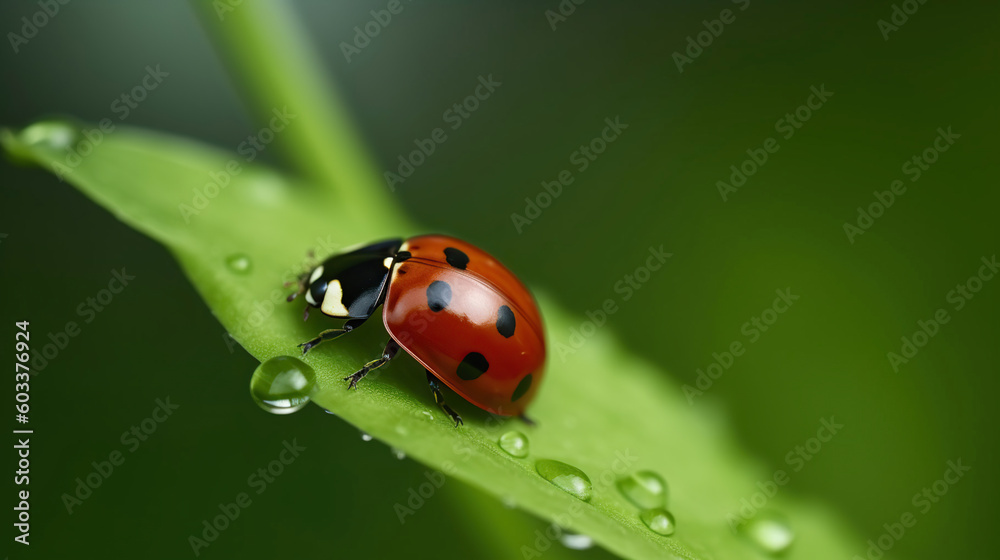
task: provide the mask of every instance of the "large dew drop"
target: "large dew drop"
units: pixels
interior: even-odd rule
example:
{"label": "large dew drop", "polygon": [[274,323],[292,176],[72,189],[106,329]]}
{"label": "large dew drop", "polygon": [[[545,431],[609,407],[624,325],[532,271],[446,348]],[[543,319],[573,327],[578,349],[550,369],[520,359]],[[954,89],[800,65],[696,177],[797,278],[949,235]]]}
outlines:
{"label": "large dew drop", "polygon": [[522,458],[527,456],[529,451],[529,445],[527,437],[523,433],[516,431],[509,431],[501,436],[498,441],[499,446],[510,455],[515,457]]}
{"label": "large dew drop", "polygon": [[661,507],[643,510],[640,514],[640,518],[647,527],[658,534],[668,536],[674,533],[676,526],[676,522],[672,514]]}
{"label": "large dew drop", "polygon": [[592,496],[592,484],[588,476],[578,468],[555,460],[541,459],[536,462],[536,471],[544,478],[556,486],[577,498],[588,502]]}
{"label": "large dew drop", "polygon": [[759,514],[740,527],[740,531],[763,550],[770,553],[775,554],[785,551],[792,543],[794,539],[794,534],[786,518],[777,513],[765,511]]}
{"label": "large dew drop", "polygon": [[277,356],[264,362],[254,371],[250,385],[251,395],[255,402],[264,410],[276,414],[289,414],[299,410],[309,403],[311,395],[316,390],[315,372],[309,365],[296,358],[287,356]]}
{"label": "large dew drop", "polygon": [[617,483],[618,489],[627,499],[640,508],[646,509],[661,508],[666,505],[667,489],[667,482],[658,474],[651,471],[640,471],[620,479]]}

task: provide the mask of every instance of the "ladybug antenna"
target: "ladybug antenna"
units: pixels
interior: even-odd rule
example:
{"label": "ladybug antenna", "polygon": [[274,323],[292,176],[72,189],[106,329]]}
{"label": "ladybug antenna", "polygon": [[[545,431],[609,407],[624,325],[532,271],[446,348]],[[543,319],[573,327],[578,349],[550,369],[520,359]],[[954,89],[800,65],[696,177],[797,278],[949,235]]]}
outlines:
{"label": "ladybug antenna", "polygon": [[[293,281],[288,281],[284,283],[284,287],[290,287],[297,284],[298,288],[295,292],[289,295],[286,299],[287,302],[292,302],[300,295],[305,292],[308,287],[307,279],[316,265],[315,251],[312,249],[307,250],[306,268],[302,273],[298,275],[297,280]],[[305,314],[308,318],[308,307]]]}
{"label": "ladybug antenna", "polygon": [[285,288],[293,285],[297,285],[297,290],[289,295],[286,299],[287,302],[291,302],[297,298],[300,295],[306,291],[307,287],[307,279],[311,271],[305,271],[299,275],[296,281],[289,281],[284,283]]}

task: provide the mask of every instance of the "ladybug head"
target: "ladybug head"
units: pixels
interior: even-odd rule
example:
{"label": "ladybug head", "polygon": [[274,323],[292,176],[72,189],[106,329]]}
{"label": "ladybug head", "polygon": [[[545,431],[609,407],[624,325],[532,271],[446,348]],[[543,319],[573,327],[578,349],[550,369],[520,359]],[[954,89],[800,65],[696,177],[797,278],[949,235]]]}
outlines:
{"label": "ladybug head", "polygon": [[341,319],[361,319],[369,317],[381,303],[383,289],[396,251],[401,243],[398,239],[363,247],[359,249],[332,256],[303,276],[300,286],[309,305],[320,309],[324,314]]}

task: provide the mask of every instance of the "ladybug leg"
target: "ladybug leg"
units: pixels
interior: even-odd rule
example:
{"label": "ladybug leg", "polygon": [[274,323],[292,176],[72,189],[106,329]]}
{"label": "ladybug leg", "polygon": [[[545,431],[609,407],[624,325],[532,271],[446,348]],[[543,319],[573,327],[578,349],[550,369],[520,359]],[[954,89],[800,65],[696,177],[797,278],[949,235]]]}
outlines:
{"label": "ladybug leg", "polygon": [[325,341],[336,339],[352,331],[363,323],[365,319],[351,319],[344,324],[343,328],[337,329],[330,329],[323,331],[316,337],[304,343],[298,345],[304,354],[314,347]]}
{"label": "ladybug leg", "polygon": [[371,371],[380,368],[393,358],[397,353],[400,347],[392,338],[386,345],[380,358],[371,361],[367,363],[357,372],[342,379],[346,381],[350,381],[348,389],[352,389],[356,387],[358,381],[365,377]]}
{"label": "ladybug leg", "polygon": [[444,412],[448,414],[455,423],[455,428],[464,423],[460,415],[445,403],[444,397],[440,387],[440,383],[436,377],[428,370],[425,370],[426,372],[428,384],[432,390],[435,402]]}
{"label": "ladybug leg", "polygon": [[535,426],[536,422],[525,415],[523,414],[522,414],[518,416],[521,421],[530,426]]}

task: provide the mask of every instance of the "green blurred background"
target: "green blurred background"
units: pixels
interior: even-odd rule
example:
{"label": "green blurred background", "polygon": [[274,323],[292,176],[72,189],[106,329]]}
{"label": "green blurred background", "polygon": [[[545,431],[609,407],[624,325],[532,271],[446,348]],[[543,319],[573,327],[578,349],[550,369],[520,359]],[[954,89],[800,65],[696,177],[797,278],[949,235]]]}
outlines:
{"label": "green blurred background", "polygon": [[[544,13],[558,2],[403,2],[404,9],[349,63],[340,49],[386,2],[296,2],[327,67],[382,168],[395,169],[398,157],[444,122],[442,112],[474,91],[480,74],[502,84],[394,194],[421,225],[479,243],[580,317],[614,294],[616,283],[644,262],[648,246],[662,246],[674,255],[608,322],[632,351],[663,366],[678,384],[690,384],[732,341],[748,341],[741,326],[772,304],[775,289],[788,287],[801,298],[692,405],[723,409],[745,447],[775,469],[831,415],[846,427],[797,473],[786,491],[828,502],[856,527],[858,554],[904,512],[917,510],[910,500],[958,458],[973,468],[895,546],[887,558],[982,557],[995,522],[996,390],[998,281],[990,282],[959,312],[945,297],[998,251],[996,159],[998,4],[929,0],[885,41],[876,21],[892,17],[892,2],[801,3],[659,2],[584,2],[553,30]],[[283,440],[294,438],[308,449],[202,555],[221,558],[303,555],[328,557],[417,556],[515,558],[545,524],[451,480],[401,526],[392,507],[425,479],[425,470],[314,407],[284,418],[266,415],[248,398],[247,383],[256,361],[225,342],[224,333],[167,253],[49,174],[3,162],[0,194],[0,293],[9,337],[15,320],[30,319],[35,338],[81,322],[81,332],[33,381],[32,546],[12,557],[187,557],[189,535],[247,486],[246,477],[279,455]],[[45,116],[70,115],[91,121],[117,116],[110,105],[156,65],[170,74],[129,116],[125,124],[169,131],[232,150],[257,128],[188,3],[71,1],[24,45],[0,48],[3,82],[0,125],[19,127]],[[150,415],[156,399],[168,396],[181,407],[91,497],[69,515],[59,497],[121,445],[120,434]],[[518,232],[510,218],[570,164],[570,153],[602,132],[604,118],[618,116],[630,127],[533,222]],[[894,371],[885,357],[941,307],[953,318],[910,362]],[[770,136],[780,149],[725,203],[715,185]],[[907,191],[852,245],[842,227],[899,178]],[[672,56],[726,8],[736,19],[680,73]],[[948,126],[962,137],[914,182],[900,168]],[[122,265],[136,280],[86,325],[76,307],[99,292]],[[833,94],[790,139],[782,138],[774,125],[822,85]],[[33,1],[0,4],[0,30],[17,32],[40,7]],[[545,557],[599,558],[605,552],[551,549]]]}

